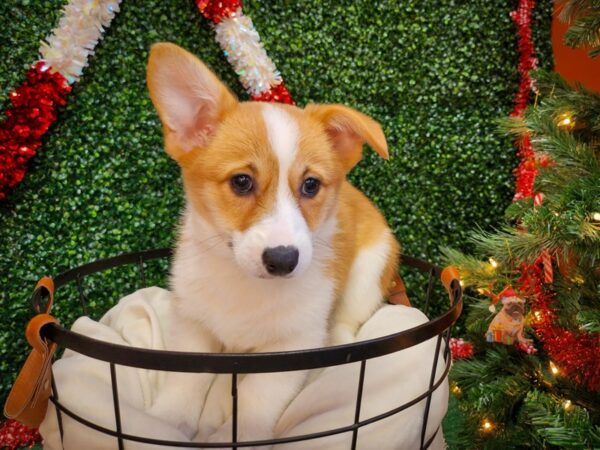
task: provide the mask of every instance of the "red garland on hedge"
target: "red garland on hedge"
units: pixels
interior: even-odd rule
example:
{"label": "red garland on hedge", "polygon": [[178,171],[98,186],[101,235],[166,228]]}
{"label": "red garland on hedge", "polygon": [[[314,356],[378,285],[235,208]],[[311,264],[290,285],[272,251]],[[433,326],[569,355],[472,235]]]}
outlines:
{"label": "red garland on hedge", "polygon": [[58,108],[66,104],[66,98],[71,89],[64,77],[57,72],[52,73],[51,68],[42,61],[27,71],[25,82],[19,87],[9,94],[11,104],[5,112],[5,118],[0,124],[0,200],[5,199],[9,190],[18,184],[25,175],[27,162],[41,145],[41,138],[56,119]]}
{"label": "red garland on hedge", "polygon": [[41,436],[36,429],[32,429],[14,420],[8,420],[0,425],[0,448],[9,450],[13,450],[24,447],[31,447],[42,440]]}

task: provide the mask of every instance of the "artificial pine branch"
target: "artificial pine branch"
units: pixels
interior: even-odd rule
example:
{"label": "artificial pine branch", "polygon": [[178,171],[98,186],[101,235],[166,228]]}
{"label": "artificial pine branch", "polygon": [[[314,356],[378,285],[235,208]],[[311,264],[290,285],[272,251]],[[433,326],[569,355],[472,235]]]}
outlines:
{"label": "artificial pine branch", "polygon": [[576,48],[584,46],[588,46],[592,47],[592,54],[597,54],[597,51],[600,46],[600,1],[596,0],[567,0],[559,3],[560,15],[560,19],[571,24],[565,35],[564,41],[566,45]]}
{"label": "artificial pine branch", "polygon": [[600,94],[590,90],[578,84],[573,88],[555,72],[537,70],[531,74],[537,87],[542,100],[537,106],[540,110],[550,114],[557,118],[560,114],[567,113],[571,115],[578,125],[573,133],[580,138],[582,133],[591,133],[592,135],[600,131]]}

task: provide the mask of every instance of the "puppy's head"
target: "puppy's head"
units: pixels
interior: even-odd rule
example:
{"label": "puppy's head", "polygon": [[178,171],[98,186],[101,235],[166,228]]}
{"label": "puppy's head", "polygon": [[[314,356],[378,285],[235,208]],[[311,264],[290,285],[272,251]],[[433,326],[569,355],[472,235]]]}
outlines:
{"label": "puppy's head", "polygon": [[313,241],[335,212],[339,189],[348,171],[362,158],[362,146],[366,142],[384,158],[388,157],[386,140],[379,124],[366,115],[342,105],[310,105],[304,109],[286,105],[239,101],[202,62],[186,51],[172,44],[161,43],[152,46],[148,66],[147,80],[151,98],[163,124],[166,152],[181,165],[188,204],[230,244],[232,255],[239,267],[254,276],[268,278],[278,276],[290,277],[301,273],[310,265],[313,254]]}

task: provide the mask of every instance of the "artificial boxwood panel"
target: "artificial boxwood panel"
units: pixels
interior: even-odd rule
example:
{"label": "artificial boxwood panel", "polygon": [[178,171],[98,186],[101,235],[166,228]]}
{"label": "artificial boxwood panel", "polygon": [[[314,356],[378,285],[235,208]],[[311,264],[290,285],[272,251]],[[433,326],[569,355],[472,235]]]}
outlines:
{"label": "artificial boxwood panel", "polygon": [[[487,229],[497,223],[512,194],[512,169],[516,162],[511,141],[496,134],[494,120],[510,112],[518,81],[515,28],[508,14],[515,3],[502,0],[440,1],[407,0],[390,2],[319,0],[301,1],[249,1],[245,6],[298,104],[313,102],[343,102],[370,114],[383,123],[391,151],[391,161],[383,162],[371,150],[350,177],[383,209],[407,253],[436,260],[440,244],[464,248],[467,233],[477,225]],[[22,333],[29,314],[28,295],[36,279],[94,259],[136,250],[171,245],[183,200],[178,168],[162,151],[160,126],[145,89],[145,63],[151,43],[170,40],[190,49],[215,70],[243,98],[247,98],[213,40],[213,32],[190,0],[125,0],[59,119],[46,138],[46,144],[32,160],[26,178],[0,207],[0,401],[4,396],[27,350]],[[0,102],[5,105],[9,89],[21,81],[26,68],[36,59],[39,42],[57,22],[63,1],[45,0],[3,0],[0,5]],[[136,287],[134,269],[124,268],[85,281],[93,317],[98,317],[116,298]],[[540,2],[534,23],[541,65],[550,66],[549,26],[551,1]],[[81,313],[76,303],[59,294],[56,311],[65,324]],[[166,266],[157,264],[147,270],[152,282],[163,283]]]}

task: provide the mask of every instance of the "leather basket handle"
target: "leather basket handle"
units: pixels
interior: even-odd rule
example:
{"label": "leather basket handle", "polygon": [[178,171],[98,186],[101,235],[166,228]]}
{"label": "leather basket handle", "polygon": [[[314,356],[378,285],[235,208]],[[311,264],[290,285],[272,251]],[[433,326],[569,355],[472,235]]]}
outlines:
{"label": "leather basket handle", "polygon": [[[31,297],[34,309],[37,314],[44,313],[49,314],[53,305],[55,288],[54,283],[52,277],[43,277],[37,282]],[[44,292],[47,292],[48,296],[48,299],[46,303],[43,307],[40,303]]]}
{"label": "leather basket handle", "polygon": [[452,293],[452,281],[456,280],[456,281],[460,283],[460,275],[458,269],[454,266],[447,266],[442,270],[440,278],[442,283],[449,295],[453,294]]}
{"label": "leather basket handle", "polygon": [[387,297],[389,302],[393,304],[405,305],[406,306],[411,306],[410,301],[406,292],[406,288],[402,279],[399,274],[396,274],[393,279]]}
{"label": "leather basket handle", "polygon": [[[55,343],[47,341],[41,335],[42,328],[49,323],[58,323],[57,319],[49,314],[53,303],[54,285],[52,279],[44,276],[36,285],[34,292],[34,307],[39,313],[30,320],[26,328],[26,339],[33,348],[14,383],[4,406],[4,415],[8,418],[14,419],[30,427],[38,428],[45,416],[51,391],[51,367],[53,355],[57,347]],[[41,294],[42,289],[47,290],[49,294],[48,301],[43,309],[46,312],[40,312],[39,303],[35,305],[35,296]]]}

